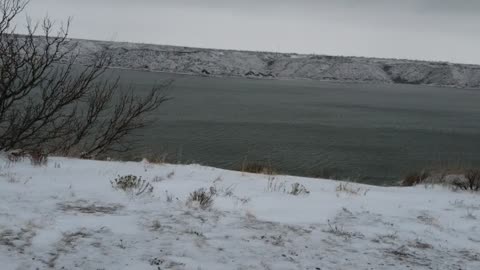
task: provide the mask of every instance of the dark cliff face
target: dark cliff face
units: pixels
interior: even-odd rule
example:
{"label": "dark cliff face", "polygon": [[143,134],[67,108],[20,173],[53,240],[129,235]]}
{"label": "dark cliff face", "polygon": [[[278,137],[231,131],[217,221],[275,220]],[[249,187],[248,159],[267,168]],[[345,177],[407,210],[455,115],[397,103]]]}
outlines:
{"label": "dark cliff face", "polygon": [[480,88],[480,66],[434,62],[353,57],[288,54],[265,52],[256,52],[192,48],[168,46],[81,40],[72,40],[71,43],[78,43],[78,47],[84,56],[79,60],[86,64],[90,59],[85,55],[107,48],[111,51],[113,56],[112,67],[131,69],[190,74],[206,76],[227,76],[274,79],[302,79],[348,81],[432,85],[466,88]]}

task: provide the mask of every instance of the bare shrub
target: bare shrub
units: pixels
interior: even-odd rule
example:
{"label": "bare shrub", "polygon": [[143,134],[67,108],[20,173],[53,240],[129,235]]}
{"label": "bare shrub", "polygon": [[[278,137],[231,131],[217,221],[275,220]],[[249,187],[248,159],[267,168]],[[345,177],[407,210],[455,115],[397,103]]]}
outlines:
{"label": "bare shrub", "polygon": [[416,172],[412,172],[410,173],[402,180],[401,185],[404,186],[414,186],[424,182],[430,175],[429,171],[423,170],[422,171]]}
{"label": "bare shrub", "polygon": [[480,169],[471,169],[466,172],[465,177],[467,178],[468,182],[468,186],[470,190],[477,191],[480,189]]}
{"label": "bare shrub", "polygon": [[453,186],[459,189],[465,190],[478,191],[480,190],[480,169],[469,169],[465,174],[465,181],[461,180],[462,179],[457,179],[451,183]]}
{"label": "bare shrub", "polygon": [[139,96],[134,89],[121,89],[118,78],[108,79],[104,73],[111,64],[111,54],[108,48],[100,52],[88,56],[89,62],[80,64],[76,42],[68,39],[70,20],[64,25],[57,25],[47,17],[39,23],[33,23],[28,20],[26,26],[26,35],[15,34],[16,27],[14,23],[28,4],[29,0],[0,0],[0,151],[8,151],[13,149],[34,150],[40,146],[45,154],[57,154],[70,155],[74,152],[83,153],[83,157],[94,157],[109,151],[128,151],[130,144],[125,141],[128,135],[150,123],[148,115],[168,99],[160,90],[164,89],[170,82],[159,85],[143,96]]}
{"label": "bare shrub", "polygon": [[48,154],[39,149],[36,149],[29,152],[29,158],[32,165],[37,166],[46,166],[48,162]]}
{"label": "bare shrub", "polygon": [[300,195],[306,195],[310,193],[310,191],[306,189],[307,188],[303,185],[298,183],[295,183],[291,185],[291,192],[290,190],[289,194],[297,196]]}
{"label": "bare shrub", "polygon": [[153,186],[148,182],[140,177],[138,177],[134,175],[126,175],[124,176],[119,176],[112,181],[111,182],[112,187],[115,189],[119,189],[137,196],[141,195],[145,193],[152,193],[153,191]]}
{"label": "bare shrub", "polygon": [[211,207],[213,203],[214,199],[213,198],[214,195],[212,194],[208,191],[203,188],[202,188],[190,193],[187,203],[188,206],[198,207],[204,210],[205,210]]}

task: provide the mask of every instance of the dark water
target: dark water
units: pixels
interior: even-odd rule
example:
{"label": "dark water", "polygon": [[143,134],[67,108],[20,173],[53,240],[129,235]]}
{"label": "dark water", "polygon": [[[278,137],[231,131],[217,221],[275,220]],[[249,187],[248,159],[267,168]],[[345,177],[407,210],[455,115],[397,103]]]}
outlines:
{"label": "dark water", "polygon": [[224,168],[240,168],[243,161],[270,163],[278,172],[298,175],[329,176],[376,184],[391,183],[410,171],[426,167],[455,165],[470,166],[480,165],[480,91],[404,85],[381,85],[323,82],[299,80],[287,81],[257,80],[233,78],[212,78],[129,71],[114,71],[122,76],[123,83],[134,85],[140,91],[146,91],[155,83],[167,78],[174,78],[175,82],[169,93],[174,99],[161,107],[156,116],[156,124],[142,132],[143,136],[136,144],[136,150],[128,154],[127,158],[137,158],[147,155],[160,155],[168,152],[168,158],[183,162],[192,162]]}

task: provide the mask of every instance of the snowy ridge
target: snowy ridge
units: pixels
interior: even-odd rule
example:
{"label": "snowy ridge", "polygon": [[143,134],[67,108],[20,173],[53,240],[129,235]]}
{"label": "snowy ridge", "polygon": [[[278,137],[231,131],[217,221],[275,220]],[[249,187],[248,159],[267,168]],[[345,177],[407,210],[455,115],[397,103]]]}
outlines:
{"label": "snowy ridge", "polygon": [[[452,191],[443,187],[380,187],[343,183],[335,181],[294,177],[247,174],[194,165],[158,165],[145,162],[104,162],[51,157],[46,167],[33,167],[28,160],[12,163],[1,159],[0,190],[0,255],[1,269],[9,270],[38,269],[134,269],[138,270],[179,269],[205,270],[246,269],[454,269],[480,269],[480,207],[479,194]],[[140,175],[152,184],[154,191],[137,196],[113,188],[110,181],[119,175]],[[211,189],[216,189],[213,206],[203,210],[187,202],[190,193],[199,188]],[[288,194],[292,183],[299,183],[307,188],[310,193],[296,196]]]}
{"label": "snowy ridge", "polygon": [[162,72],[192,74],[206,76],[229,76],[255,78],[282,79],[301,79],[391,83],[398,83],[445,86],[463,88],[480,88],[480,66],[434,62],[388,59],[315,55],[308,55],[281,53],[207,49],[143,44],[82,40],[71,40],[70,43],[78,43],[79,51],[85,56],[80,59],[83,63],[88,63],[89,58],[84,55],[107,48],[111,50],[113,57],[112,66],[119,68]]}

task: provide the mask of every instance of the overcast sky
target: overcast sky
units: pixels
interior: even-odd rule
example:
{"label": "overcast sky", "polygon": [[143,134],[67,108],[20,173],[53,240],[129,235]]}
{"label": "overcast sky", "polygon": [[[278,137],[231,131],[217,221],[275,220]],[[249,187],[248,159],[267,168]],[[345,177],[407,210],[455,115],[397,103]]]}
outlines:
{"label": "overcast sky", "polygon": [[32,0],[26,12],[33,18],[37,19],[47,14],[59,22],[73,16],[71,37],[93,39],[218,48],[341,55],[368,56],[447,61],[480,64],[480,0]]}

